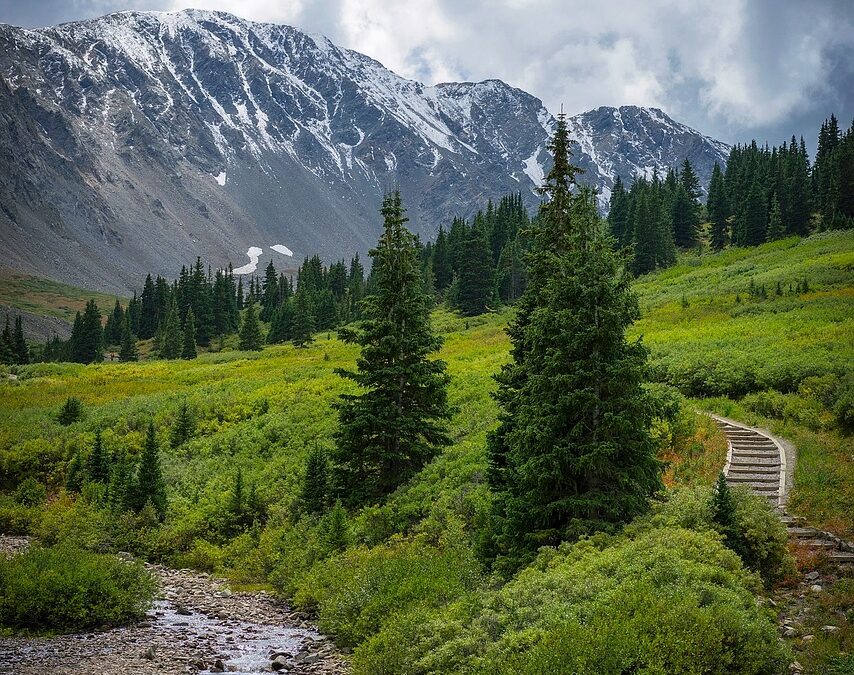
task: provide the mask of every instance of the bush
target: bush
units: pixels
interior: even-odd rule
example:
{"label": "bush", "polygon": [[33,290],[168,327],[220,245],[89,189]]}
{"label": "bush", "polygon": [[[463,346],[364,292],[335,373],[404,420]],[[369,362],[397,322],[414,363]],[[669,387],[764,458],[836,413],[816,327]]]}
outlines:
{"label": "bush", "polygon": [[106,625],[114,626],[124,624],[141,616],[150,604],[155,592],[155,583],[141,564],[124,562],[113,556],[91,553],[69,545],[52,548],[34,547],[10,559],[0,558],[0,626],[14,630],[38,632],[79,630]]}
{"label": "bush", "polygon": [[578,675],[619,675],[623,673],[682,673],[753,674],[782,672],[789,660],[777,638],[775,621],[771,613],[755,604],[755,577],[744,571],[736,555],[721,545],[716,535],[677,528],[659,528],[639,534],[636,538],[597,538],[542,551],[538,560],[500,590],[472,593],[438,612],[418,608],[389,620],[384,630],[355,651],[354,664],[356,673],[574,673]]}
{"label": "bush", "polygon": [[471,550],[458,542],[436,547],[417,540],[399,540],[372,548],[354,548],[316,565],[304,580],[295,597],[296,602],[304,607],[317,608],[321,629],[333,634],[342,645],[353,647],[378,632],[386,622],[414,607],[439,607],[477,586],[480,580],[480,570]]}
{"label": "bush", "polygon": [[[746,488],[734,487],[730,490],[735,511],[734,518],[744,564],[747,568],[759,573],[767,585],[793,572],[793,561],[787,549],[787,535],[785,526],[766,499],[752,494]],[[712,505],[713,499],[713,488],[705,485],[675,490],[667,501],[653,505],[650,515],[626,527],[628,532],[639,532],[650,528],[677,527],[701,532],[720,531],[720,527],[714,522]]]}
{"label": "bush", "polygon": [[31,477],[24,480],[20,483],[15,491],[14,496],[15,501],[20,504],[26,506],[38,506],[44,503],[47,497],[47,490],[45,486]]}
{"label": "bush", "polygon": [[74,397],[69,397],[64,404],[57,417],[57,421],[64,426],[68,426],[82,419],[83,413],[83,409],[81,401]]}

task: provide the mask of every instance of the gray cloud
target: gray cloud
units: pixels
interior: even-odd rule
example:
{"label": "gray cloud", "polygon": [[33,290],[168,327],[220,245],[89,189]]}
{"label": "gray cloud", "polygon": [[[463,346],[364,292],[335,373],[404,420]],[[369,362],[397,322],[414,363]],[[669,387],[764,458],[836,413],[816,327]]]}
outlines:
{"label": "gray cloud", "polygon": [[[854,23],[848,0],[821,0],[808,3],[773,0],[710,0],[692,3],[672,0],[600,3],[558,0],[296,0],[195,0],[194,7],[226,10],[249,19],[287,23],[327,35],[337,43],[368,54],[402,75],[430,83],[450,80],[499,78],[539,96],[551,110],[581,111],[601,105],[655,105],[708,134],[732,142],[753,138],[778,143],[795,132],[812,144],[821,120],[834,111],[846,125],[854,113]],[[187,0],[45,0],[38,2],[0,0],[0,21],[29,26],[46,25],[126,9],[181,9]]]}

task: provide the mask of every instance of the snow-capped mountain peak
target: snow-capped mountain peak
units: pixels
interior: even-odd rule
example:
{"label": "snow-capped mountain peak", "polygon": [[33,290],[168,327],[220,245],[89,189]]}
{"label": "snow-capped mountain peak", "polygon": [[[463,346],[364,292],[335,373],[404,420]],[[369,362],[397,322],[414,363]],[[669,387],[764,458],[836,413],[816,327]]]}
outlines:
{"label": "snow-capped mountain peak", "polygon": [[[13,264],[77,282],[92,275],[75,272],[95,259],[106,288],[118,277],[131,287],[143,271],[169,270],[199,253],[217,263],[239,258],[256,241],[284,240],[300,255],[318,251],[330,258],[367,249],[380,229],[376,210],[384,190],[397,183],[402,189],[413,229],[429,240],[452,215],[469,215],[488,199],[519,190],[532,208],[539,202],[534,191],[550,164],[545,148],[555,120],[539,99],[499,80],[428,85],[400,77],[371,58],[290,26],[250,22],[221,11],[187,10],[175,12],[126,12],[32,31],[0,24],[0,119],[13,130],[0,143],[13,171],[0,180],[0,222],[17,258]],[[569,118],[571,132],[579,143],[579,160],[605,197],[617,173],[626,178],[653,165],[664,168],[689,156],[703,179],[726,147],[683,126],[655,109],[600,109]],[[18,231],[35,232],[41,244],[34,247],[16,239]],[[45,249],[57,260],[45,263]]]}

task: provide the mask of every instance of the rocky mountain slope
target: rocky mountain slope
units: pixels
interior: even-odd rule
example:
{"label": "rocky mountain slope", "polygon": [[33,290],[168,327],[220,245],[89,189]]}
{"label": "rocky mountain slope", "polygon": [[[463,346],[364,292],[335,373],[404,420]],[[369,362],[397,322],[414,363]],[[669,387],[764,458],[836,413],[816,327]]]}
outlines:
{"label": "rocky mountain slope", "polygon": [[[409,209],[410,226],[426,240],[453,215],[469,215],[489,198],[520,190],[532,209],[539,201],[534,189],[547,169],[546,143],[555,120],[539,99],[497,80],[427,86],[397,76],[375,60],[289,26],[253,23],[225,13],[190,10],[172,13],[127,12],[33,31],[0,24],[0,215],[0,239],[7,265],[98,290],[123,291],[139,286],[145,271],[170,273],[199,254],[216,265],[244,265],[248,247],[260,247],[282,267],[316,250],[329,259],[368,250],[380,229],[377,210],[383,191],[399,184]],[[570,118],[586,179],[600,187],[604,204],[615,175],[647,174],[690,158],[704,179],[715,162],[725,160],[726,146],[673,121],[656,108],[602,108]],[[269,251],[277,243],[296,257]]]}

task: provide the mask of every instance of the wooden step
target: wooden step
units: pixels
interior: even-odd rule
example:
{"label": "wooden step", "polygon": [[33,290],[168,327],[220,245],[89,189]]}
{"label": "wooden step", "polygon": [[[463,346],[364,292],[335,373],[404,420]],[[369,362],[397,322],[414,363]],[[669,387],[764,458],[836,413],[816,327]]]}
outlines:
{"label": "wooden step", "polygon": [[789,526],[791,527],[787,527],[787,532],[790,537],[801,539],[817,538],[820,533],[817,529],[810,527]]}
{"label": "wooden step", "polygon": [[759,466],[766,468],[779,470],[781,463],[778,455],[765,457],[757,457],[743,458],[737,455],[732,457],[730,464],[732,466]]}
{"label": "wooden step", "polygon": [[854,564],[854,552],[836,550],[828,552],[828,560],[837,564]]}
{"label": "wooden step", "polygon": [[770,465],[747,463],[731,463],[729,470],[729,474],[755,474],[767,476],[771,475],[779,477],[780,472],[778,463],[776,466]]}
{"label": "wooden step", "polygon": [[809,548],[830,550],[834,549],[838,549],[838,543],[829,539],[817,538],[812,539],[808,538],[798,540],[798,544]]}
{"label": "wooden step", "polygon": [[728,482],[741,484],[748,483],[752,485],[755,484],[770,485],[775,487],[779,487],[779,475],[774,475],[750,473],[730,473],[727,477]]}
{"label": "wooden step", "polygon": [[753,457],[751,456],[760,457],[774,457],[779,458],[779,454],[776,449],[754,448],[733,448],[732,456]]}

